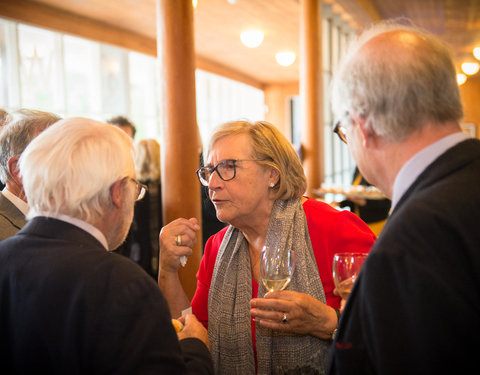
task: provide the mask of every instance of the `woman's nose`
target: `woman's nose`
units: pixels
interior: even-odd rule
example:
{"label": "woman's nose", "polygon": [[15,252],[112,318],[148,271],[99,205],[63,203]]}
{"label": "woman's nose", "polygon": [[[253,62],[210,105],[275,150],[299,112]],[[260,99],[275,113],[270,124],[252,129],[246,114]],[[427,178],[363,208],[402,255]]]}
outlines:
{"label": "woman's nose", "polygon": [[214,190],[214,189],[219,187],[219,186],[223,181],[219,176],[217,171],[214,171],[210,176],[208,181],[209,183],[208,187],[210,190]]}

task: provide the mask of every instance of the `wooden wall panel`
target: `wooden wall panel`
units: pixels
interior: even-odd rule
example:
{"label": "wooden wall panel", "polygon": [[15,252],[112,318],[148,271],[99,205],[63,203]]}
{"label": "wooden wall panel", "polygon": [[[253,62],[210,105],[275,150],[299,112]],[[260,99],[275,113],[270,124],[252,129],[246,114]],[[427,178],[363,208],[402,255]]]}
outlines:
{"label": "wooden wall panel", "polygon": [[295,83],[267,85],[264,90],[265,100],[265,104],[267,108],[267,111],[265,115],[265,120],[273,124],[280,129],[285,136],[290,139],[291,137],[291,117],[290,104],[289,102],[292,96],[299,95],[299,83],[293,82]]}
{"label": "wooden wall panel", "polygon": [[480,73],[475,76],[468,78],[466,83],[460,86],[460,91],[464,108],[464,116],[463,123],[472,123],[476,125],[476,137],[480,139]]}

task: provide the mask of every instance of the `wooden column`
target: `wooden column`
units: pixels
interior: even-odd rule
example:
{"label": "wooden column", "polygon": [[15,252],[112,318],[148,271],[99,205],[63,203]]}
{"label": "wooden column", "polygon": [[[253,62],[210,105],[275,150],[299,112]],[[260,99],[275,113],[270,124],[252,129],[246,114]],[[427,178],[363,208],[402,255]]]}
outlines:
{"label": "wooden column", "polygon": [[[161,64],[160,81],[161,82],[163,111],[161,159],[162,157],[162,189],[163,215],[164,223],[168,223],[177,218],[182,217],[187,218],[196,217],[201,223],[200,185],[194,172],[199,166],[199,134],[197,130],[196,117],[195,80],[194,26],[192,0],[157,0],[157,54]],[[180,278],[185,291],[191,300],[196,287],[196,274],[202,254],[202,248],[201,231],[199,231],[193,254],[188,259],[187,267],[180,269]]]}
{"label": "wooden column", "polygon": [[323,106],[322,63],[321,32],[322,23],[321,20],[321,2],[317,0],[301,0],[300,23],[300,95],[303,113],[302,136],[303,154],[304,158],[303,163],[304,168],[307,178],[307,195],[313,196],[313,189],[319,187],[324,178],[323,131]]}

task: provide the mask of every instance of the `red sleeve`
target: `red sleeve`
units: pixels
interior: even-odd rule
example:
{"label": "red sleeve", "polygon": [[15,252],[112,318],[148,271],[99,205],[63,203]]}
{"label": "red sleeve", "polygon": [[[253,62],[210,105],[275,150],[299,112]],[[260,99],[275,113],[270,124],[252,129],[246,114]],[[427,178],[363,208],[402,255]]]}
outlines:
{"label": "red sleeve", "polygon": [[313,249],[327,301],[328,305],[335,308],[340,308],[340,304],[341,298],[333,294],[334,285],[332,271],[333,257],[335,253],[342,252],[359,252],[368,253],[375,242],[376,238],[365,222],[364,222],[356,215],[348,211],[340,211],[325,203],[311,199],[308,199],[303,205],[307,220],[308,227]]}
{"label": "red sleeve", "polygon": [[192,311],[200,322],[208,329],[208,296],[213,272],[219,248],[228,228],[228,226],[209,238],[205,246],[204,253],[196,276],[197,278],[197,285],[195,293],[191,303]]}

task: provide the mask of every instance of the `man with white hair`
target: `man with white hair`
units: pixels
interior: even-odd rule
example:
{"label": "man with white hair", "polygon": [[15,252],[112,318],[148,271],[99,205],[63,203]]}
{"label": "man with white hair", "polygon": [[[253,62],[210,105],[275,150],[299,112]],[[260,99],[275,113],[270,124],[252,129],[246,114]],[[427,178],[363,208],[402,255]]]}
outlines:
{"label": "man with white hair", "polygon": [[453,374],[468,373],[477,366],[478,336],[480,325],[480,142],[463,134],[459,123],[463,114],[454,64],[447,47],[433,35],[415,28],[391,23],[381,23],[362,35],[342,61],[333,83],[333,108],[338,121],[334,130],[348,146],[363,176],[392,199],[392,211],[383,230],[372,249],[355,284],[342,316],[332,349],[329,374]]}
{"label": "man with white hair", "polygon": [[36,110],[20,109],[6,116],[5,125],[0,128],[0,179],[2,183],[6,185],[0,193],[0,241],[13,235],[19,231],[26,223],[25,216],[28,211],[28,205],[25,196],[21,179],[19,175],[18,162],[19,157],[30,142],[42,131],[60,119],[59,117],[51,113]]}
{"label": "man with white hair", "polygon": [[186,315],[184,329],[177,335],[173,327],[167,303],[154,280],[137,265],[126,258],[110,252],[124,241],[132,220],[135,201],[142,198],[146,188],[135,179],[132,139],[115,126],[79,118],[59,121],[41,134],[26,148],[19,161],[23,184],[30,208],[27,225],[16,235],[0,243],[0,366],[4,373],[26,374],[37,373],[62,374],[156,374],[213,373],[206,330],[193,315]]}

